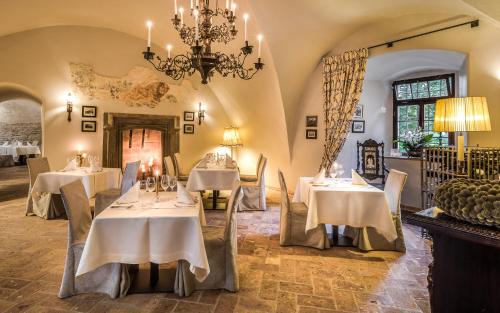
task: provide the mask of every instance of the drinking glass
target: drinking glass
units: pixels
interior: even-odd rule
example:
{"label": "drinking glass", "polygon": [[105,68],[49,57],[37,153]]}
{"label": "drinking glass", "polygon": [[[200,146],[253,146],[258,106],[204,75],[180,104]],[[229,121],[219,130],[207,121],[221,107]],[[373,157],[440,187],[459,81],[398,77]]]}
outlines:
{"label": "drinking glass", "polygon": [[146,191],[149,192],[154,192],[156,189],[156,181],[155,177],[148,177],[146,181]]}
{"label": "drinking glass", "polygon": [[170,178],[168,175],[162,175],[161,178],[161,186],[164,191],[167,192],[169,188],[169,184]]}
{"label": "drinking glass", "polygon": [[177,186],[177,177],[175,176],[170,176],[169,184],[172,191],[174,191],[176,186]]}

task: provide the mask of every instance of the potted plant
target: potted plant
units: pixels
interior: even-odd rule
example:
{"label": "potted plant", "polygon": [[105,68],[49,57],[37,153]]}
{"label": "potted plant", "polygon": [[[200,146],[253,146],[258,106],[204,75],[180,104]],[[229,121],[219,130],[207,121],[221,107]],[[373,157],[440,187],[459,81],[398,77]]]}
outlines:
{"label": "potted plant", "polygon": [[405,151],[409,157],[421,157],[423,148],[425,147],[432,141],[433,135],[432,133],[428,134],[424,133],[424,131],[419,127],[415,130],[409,130],[405,132],[403,136],[393,142],[399,143],[401,148]]}

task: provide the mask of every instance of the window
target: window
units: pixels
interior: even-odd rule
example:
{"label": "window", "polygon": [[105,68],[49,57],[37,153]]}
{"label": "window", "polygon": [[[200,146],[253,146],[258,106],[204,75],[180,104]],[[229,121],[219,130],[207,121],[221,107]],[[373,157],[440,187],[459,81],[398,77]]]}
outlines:
{"label": "window", "polygon": [[[454,97],[454,74],[446,74],[437,76],[427,77],[398,81],[393,82],[394,101],[393,114],[393,140],[398,139],[409,130],[415,130],[420,127],[424,132],[433,134],[433,139],[430,145],[441,146],[445,146],[453,143],[453,137],[445,132],[434,132],[433,127],[435,108],[435,104],[438,99]],[[394,148],[399,148],[395,142]]]}

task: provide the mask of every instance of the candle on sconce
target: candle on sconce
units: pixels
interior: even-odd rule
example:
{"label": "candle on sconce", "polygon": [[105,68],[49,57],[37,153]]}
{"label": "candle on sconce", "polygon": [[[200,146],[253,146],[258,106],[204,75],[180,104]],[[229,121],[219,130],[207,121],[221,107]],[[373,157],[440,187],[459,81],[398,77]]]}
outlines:
{"label": "candle on sconce", "polygon": [[237,5],[236,3],[233,3],[232,6],[231,5],[233,15],[236,15],[236,11]]}
{"label": "candle on sconce", "polygon": [[177,1],[178,0],[174,0],[174,10],[176,16],[178,14]]}
{"label": "candle on sconce", "polygon": [[229,0],[226,0],[226,10],[229,10],[230,6],[229,5]]}
{"label": "candle on sconce", "polygon": [[199,0],[196,0],[196,8],[200,7],[199,6]]}
{"label": "candle on sconce", "polygon": [[180,16],[180,20],[182,26],[184,24],[183,19],[183,15],[184,11],[183,7],[180,7],[179,10]]}
{"label": "candle on sconce", "polygon": [[248,41],[247,34],[247,24],[249,17],[249,16],[246,12],[243,16],[244,20],[244,39],[246,43]]}
{"label": "candle on sconce", "polygon": [[257,36],[258,42],[258,58],[261,58],[261,45],[263,38],[262,34],[260,34]]}
{"label": "candle on sconce", "polygon": [[171,55],[172,45],[169,44],[165,47],[167,48],[168,56],[169,60],[171,57]]}
{"label": "candle on sconce", "polygon": [[153,23],[151,21],[147,21],[148,34],[147,41],[147,45],[150,49],[151,45],[151,30]]}
{"label": "candle on sconce", "polygon": [[194,7],[193,6],[193,0],[190,0],[190,7],[192,11]]}

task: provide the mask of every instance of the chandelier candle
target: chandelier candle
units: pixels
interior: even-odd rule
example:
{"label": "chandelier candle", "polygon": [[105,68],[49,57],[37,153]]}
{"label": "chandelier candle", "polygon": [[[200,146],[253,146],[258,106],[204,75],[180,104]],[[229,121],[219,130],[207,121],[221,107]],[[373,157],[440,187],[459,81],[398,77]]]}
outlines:
{"label": "chandelier candle", "polygon": [[191,10],[186,12],[193,17],[194,25],[189,25],[188,20],[184,21],[184,11],[181,7],[177,7],[178,1],[174,1],[175,14],[171,20],[181,39],[189,48],[185,54],[172,55],[172,49],[167,47],[165,59],[151,50],[151,31],[152,23],[148,22],[148,46],[143,53],[144,59],[153,65],[155,69],[175,80],[183,79],[186,75],[190,76],[197,72],[201,75],[201,82],[206,85],[217,71],[222,77],[232,76],[245,80],[251,80],[257,72],[263,69],[265,64],[261,62],[259,47],[259,56],[252,66],[248,64],[247,59],[253,52],[253,46],[248,41],[248,14],[243,15],[244,25],[244,44],[237,53],[225,53],[218,51],[213,51],[213,44],[227,44],[236,39],[238,32],[237,27],[236,4],[231,0],[227,0],[225,9],[220,8],[216,1],[204,0],[190,0]]}

